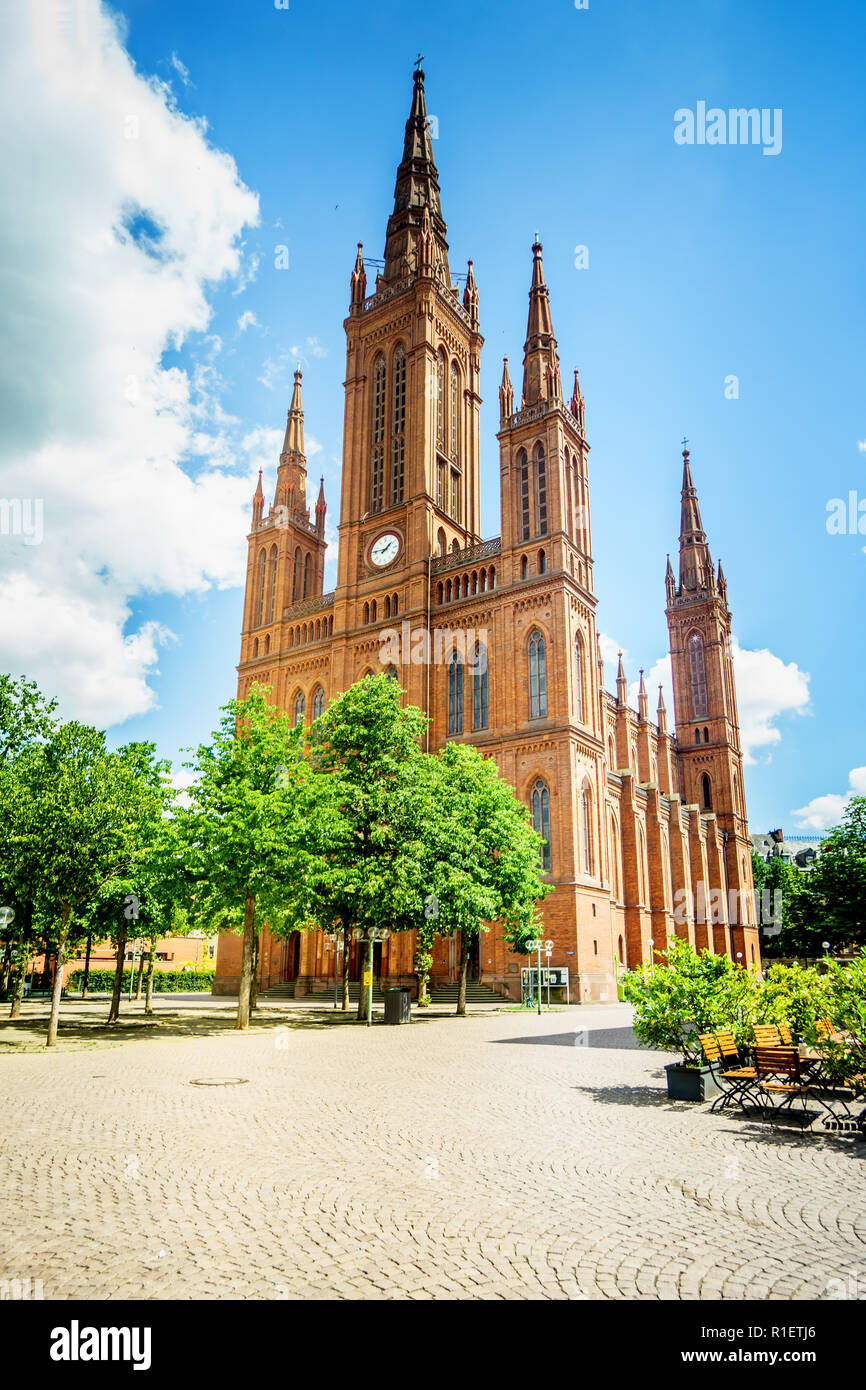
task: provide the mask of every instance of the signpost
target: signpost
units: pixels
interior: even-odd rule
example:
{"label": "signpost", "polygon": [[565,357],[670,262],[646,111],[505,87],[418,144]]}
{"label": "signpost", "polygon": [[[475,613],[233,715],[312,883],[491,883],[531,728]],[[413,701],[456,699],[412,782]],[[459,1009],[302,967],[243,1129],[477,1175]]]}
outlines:
{"label": "signpost", "polygon": [[335,965],[334,966],[334,1009],[336,1010],[338,1006],[338,982],[340,955],[344,947],[344,943],[342,935],[335,936],[333,945]]}
{"label": "signpost", "polygon": [[367,956],[362,978],[362,987],[368,991],[367,1012],[367,1027],[372,1025],[372,991],[373,969],[373,954],[374,942],[386,940],[390,934],[387,928],[355,928],[353,934],[356,940],[364,940],[367,944]]}
{"label": "signpost", "polygon": [[[537,1011],[540,1016],[542,1011],[541,1002],[542,975],[541,958],[542,948],[547,958],[548,968],[554,944],[552,940],[544,940],[536,938],[527,943],[529,953],[537,952]],[[548,1007],[550,1007],[549,986],[548,978]]]}

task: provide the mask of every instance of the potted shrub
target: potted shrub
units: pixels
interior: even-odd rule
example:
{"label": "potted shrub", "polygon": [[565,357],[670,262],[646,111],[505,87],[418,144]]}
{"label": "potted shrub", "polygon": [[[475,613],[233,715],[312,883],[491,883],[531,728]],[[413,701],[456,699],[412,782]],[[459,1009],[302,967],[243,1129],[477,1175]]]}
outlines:
{"label": "potted shrub", "polygon": [[703,1061],[699,1034],[723,1027],[732,1031],[739,1042],[743,1038],[751,1011],[750,996],[758,984],[750,973],[724,956],[708,952],[696,952],[688,942],[677,939],[663,952],[664,962],[648,964],[623,976],[623,996],[634,1008],[634,1032],[637,1040],[655,1049],[679,1053],[682,1061],[665,1065],[669,1097],[676,1100],[703,1101],[720,1093],[713,1069]]}

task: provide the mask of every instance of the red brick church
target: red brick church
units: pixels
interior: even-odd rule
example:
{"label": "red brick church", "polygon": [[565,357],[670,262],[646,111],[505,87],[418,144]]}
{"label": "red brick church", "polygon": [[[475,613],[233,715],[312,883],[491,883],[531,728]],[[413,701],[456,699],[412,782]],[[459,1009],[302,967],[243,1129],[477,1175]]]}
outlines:
{"label": "red brick church", "polygon": [[[321,486],[312,515],[308,500],[300,371],[296,375],[273,501],[266,507],[260,479],[253,501],[239,672],[239,696],[261,681],[297,721],[312,721],[330,699],[371,671],[392,670],[410,702],[430,714],[429,748],[460,738],[490,755],[528,808],[544,840],[544,871],[556,890],[544,900],[544,933],[555,943],[550,965],[569,968],[572,1000],[614,1000],[617,971],[647,959],[675,936],[754,965],[760,962],[725,577],[712,563],[686,450],[684,454],[678,576],[667,560],[666,591],[674,692],[673,730],[661,697],[652,718],[642,672],[637,711],[627,705],[627,679],[620,660],[615,695],[606,691],[596,628],[585,404],[576,372],[566,399],[539,243],[533,244],[528,319],[518,400],[505,361],[500,396],[501,536],[484,541],[480,533],[480,300],[470,260],[461,291],[452,274],[426,109],[423,71],[417,70],[383,257],[371,287],[360,243],[350,283],[337,589],[323,594],[326,504]],[[259,987],[294,981],[296,994],[328,989],[335,970],[330,940],[322,933],[297,933],[284,943],[262,933]],[[500,992],[519,997],[520,966],[494,929],[482,937],[472,973]],[[376,972],[382,983],[412,983],[414,934],[396,934],[377,949]],[[240,937],[220,937],[215,992],[238,992]],[[437,942],[431,985],[455,979],[457,942]],[[353,946],[350,975],[357,980],[362,960]]]}

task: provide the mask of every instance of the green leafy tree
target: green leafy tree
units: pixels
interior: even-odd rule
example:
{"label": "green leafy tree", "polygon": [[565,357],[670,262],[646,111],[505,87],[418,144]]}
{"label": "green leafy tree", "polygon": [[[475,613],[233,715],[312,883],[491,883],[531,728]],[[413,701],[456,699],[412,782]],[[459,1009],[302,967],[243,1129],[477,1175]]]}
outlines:
{"label": "green leafy tree", "polygon": [[821,843],[819,855],[813,867],[801,875],[786,916],[786,927],[779,939],[786,953],[818,957],[824,954],[823,942],[828,941],[832,949],[866,945],[866,797],[853,797],[846,807],[841,824],[832,830]]}
{"label": "green leafy tree", "polygon": [[[401,688],[382,674],[366,677],[335,699],[317,723],[308,751],[313,776],[308,788],[307,839],[289,912],[283,917],[283,930],[304,926],[328,931],[341,930],[344,936],[344,1003],[347,997],[348,942],[353,929],[368,934],[367,969],[372,970],[372,930],[403,931],[418,925],[423,909],[423,839],[435,810],[419,744],[427,718],[415,707],[401,708]],[[367,1018],[367,991],[360,989],[358,1018]]]}
{"label": "green leafy tree", "polygon": [[53,727],[56,703],[43,697],[34,682],[0,673],[0,905],[12,914],[5,930],[3,980],[4,998],[12,985],[11,1018],[20,1015],[28,960],[38,943],[40,917],[33,898],[33,881],[21,845],[14,836],[20,810],[19,799],[23,793],[18,759],[29,749],[44,741]]}
{"label": "green leafy tree", "polygon": [[268,702],[268,688],[254,685],[246,699],[228,701],[211,745],[200,745],[190,764],[196,779],[189,790],[190,807],[177,812],[189,874],[189,906],[192,925],[243,931],[243,952],[236,1027],[248,1028],[253,991],[257,936],[265,919],[277,930],[286,911],[306,833],[298,810],[310,765],[302,758],[303,730],[292,728],[286,713]]}
{"label": "green leafy tree", "polygon": [[21,792],[14,819],[13,840],[32,878],[35,899],[57,916],[54,982],[46,1045],[56,1044],[65,959],[72,929],[102,887],[129,871],[136,845],[146,830],[147,823],[161,814],[168,794],[163,775],[165,766],[155,763],[153,745],[135,743],[113,753],[106,750],[105,735],[72,720],[53,729],[44,743],[27,749],[17,760]]}
{"label": "green leafy tree", "polygon": [[680,1053],[686,1066],[697,1067],[702,1063],[699,1034],[719,1028],[731,1029],[738,1041],[747,1041],[754,1009],[753,995],[761,986],[755,974],[735,964],[728,956],[706,951],[697,951],[686,941],[677,939],[662,953],[664,963],[649,963],[622,976],[622,986],[624,999],[634,1006],[634,1033],[638,1040],[653,1048]]}
{"label": "green leafy tree", "polygon": [[537,905],[552,888],[541,881],[541,839],[531,826],[527,810],[499,774],[495,763],[470,745],[450,743],[436,756],[431,784],[431,815],[426,827],[424,848],[430,888],[438,906],[438,929],[441,934],[458,933],[460,944],[457,1016],[465,1016],[468,967],[473,941],[498,921],[511,947],[539,929]]}

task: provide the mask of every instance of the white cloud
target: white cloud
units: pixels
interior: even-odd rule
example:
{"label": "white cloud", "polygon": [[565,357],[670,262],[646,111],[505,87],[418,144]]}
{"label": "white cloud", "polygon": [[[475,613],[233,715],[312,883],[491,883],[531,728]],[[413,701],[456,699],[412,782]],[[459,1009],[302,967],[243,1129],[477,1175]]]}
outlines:
{"label": "white cloud", "polygon": [[782,734],[775,721],[784,715],[793,714],[803,715],[808,712],[810,676],[793,662],[786,663],[767,649],[750,650],[740,648],[734,638],[733,651],[741,740],[745,763],[758,761],[753,755],[760,750],[768,750],[781,742]]}
{"label": "white cloud", "polygon": [[[745,650],[733,639],[733,654],[741,743],[745,764],[755,763],[757,753],[763,750],[769,762],[769,750],[781,741],[782,734],[775,721],[785,715],[808,713],[810,676],[793,662],[786,663],[767,649]],[[657,659],[644,673],[649,700],[650,717],[654,718],[658,700],[658,685],[662,686],[671,731],[674,727],[674,704],[669,654]],[[599,634],[604,660],[612,663],[615,674],[619,647],[605,634]],[[636,709],[639,683],[634,680],[629,687],[629,704]],[[624,650],[623,659],[627,671],[634,668]],[[607,688],[613,688],[610,679],[606,678]]]}
{"label": "white cloud", "polygon": [[327,349],[322,346],[317,337],[307,337],[302,345],[290,346],[289,353],[291,357],[303,362],[311,357],[320,359],[327,356]]}
{"label": "white cloud", "polygon": [[240,332],[244,332],[249,327],[260,327],[255,311],[247,310],[240,315],[237,320],[237,326]]}
{"label": "white cloud", "polygon": [[861,452],[866,453],[866,439],[858,441],[858,450]]}
{"label": "white cloud", "polygon": [[184,86],[191,86],[190,74],[189,70],[179,57],[176,52],[172,52],[169,60],[172,67],[181,79]]}
{"label": "white cloud", "polygon": [[172,635],[153,622],[129,631],[133,600],[140,595],[183,594],[242,583],[251,494],[267,434],[234,438],[238,422],[219,408],[220,377],[212,363],[222,344],[214,334],[203,337],[196,367],[163,366],[163,353],[208,333],[213,288],[242,273],[242,231],[258,221],[258,200],[241,182],[232,158],[208,144],[205,123],[178,112],[169,85],[137,73],[110,18],[95,0],[77,0],[75,25],[60,25],[55,6],[22,6],[7,13],[0,62],[0,139],[5,143],[0,201],[0,319],[6,347],[0,366],[0,497],[44,499],[44,541],[28,547],[18,537],[0,536],[0,668],[26,672],[61,700],[62,713],[108,725],[153,708],[158,648]]}
{"label": "white cloud", "polygon": [[797,818],[798,829],[821,832],[839,823],[846,807],[852,796],[866,796],[866,766],[852,769],[849,775],[849,790],[844,794],[830,793],[814,798],[805,805],[790,813]]}

